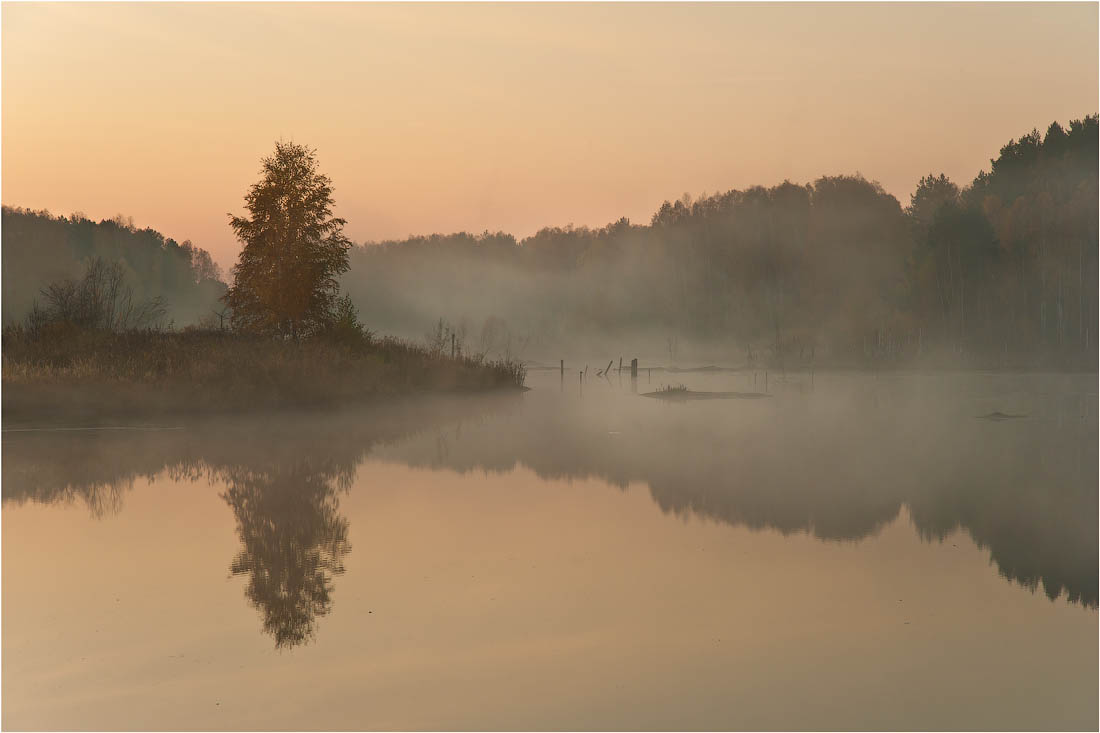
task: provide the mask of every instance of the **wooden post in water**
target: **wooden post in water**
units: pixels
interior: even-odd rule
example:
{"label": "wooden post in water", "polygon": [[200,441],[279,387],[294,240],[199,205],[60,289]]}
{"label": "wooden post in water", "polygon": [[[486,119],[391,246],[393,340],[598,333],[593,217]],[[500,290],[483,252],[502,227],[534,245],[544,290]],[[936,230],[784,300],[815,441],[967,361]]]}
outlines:
{"label": "wooden post in water", "polygon": [[633,358],[631,362],[631,375],[632,379],[636,379],[638,375],[638,358]]}
{"label": "wooden post in water", "polygon": [[564,361],[563,358],[560,362],[561,378],[564,379]]}
{"label": "wooden post in water", "polygon": [[451,335],[451,358],[454,359],[455,357],[455,335],[453,332]]}
{"label": "wooden post in water", "polygon": [[765,374],[765,392],[768,392],[768,372],[766,369]]}
{"label": "wooden post in water", "polygon": [[622,369],[622,358],[620,355],[618,370],[619,373],[621,373]]}

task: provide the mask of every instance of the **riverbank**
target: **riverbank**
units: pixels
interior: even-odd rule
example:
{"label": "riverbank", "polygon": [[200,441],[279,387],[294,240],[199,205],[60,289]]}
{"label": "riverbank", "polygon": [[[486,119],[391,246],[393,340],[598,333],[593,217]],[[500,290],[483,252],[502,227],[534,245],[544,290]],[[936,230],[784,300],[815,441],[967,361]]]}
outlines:
{"label": "riverbank", "polygon": [[107,417],[152,414],[213,414],[289,407],[302,408],[373,402],[402,395],[437,392],[446,393],[523,388],[526,370],[520,362],[502,360],[494,361],[437,353],[394,338],[371,338],[349,344],[320,339],[297,341],[252,337],[216,330],[99,332],[74,329],[59,329],[34,335],[21,328],[8,328],[3,333],[3,420],[22,421],[59,415],[86,420]]}

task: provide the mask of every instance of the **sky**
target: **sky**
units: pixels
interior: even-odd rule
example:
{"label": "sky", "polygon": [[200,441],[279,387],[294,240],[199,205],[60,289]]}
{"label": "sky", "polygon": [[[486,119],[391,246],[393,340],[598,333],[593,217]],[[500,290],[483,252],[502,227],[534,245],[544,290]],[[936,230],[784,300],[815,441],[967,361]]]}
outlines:
{"label": "sky", "polygon": [[935,171],[967,184],[1009,138],[1098,111],[1098,4],[865,4],[690,4],[12,3],[2,5],[2,202],[9,205],[105,219],[120,213],[178,240],[190,239],[228,268],[239,252],[227,215],[243,213],[243,196],[259,174],[260,162],[281,138],[316,148],[321,170],[332,178],[337,214],[347,219],[346,233],[357,242],[439,232],[501,230],[523,237],[547,225],[604,225],[623,216],[644,224],[665,199],[858,171],[907,204],[918,178]]}

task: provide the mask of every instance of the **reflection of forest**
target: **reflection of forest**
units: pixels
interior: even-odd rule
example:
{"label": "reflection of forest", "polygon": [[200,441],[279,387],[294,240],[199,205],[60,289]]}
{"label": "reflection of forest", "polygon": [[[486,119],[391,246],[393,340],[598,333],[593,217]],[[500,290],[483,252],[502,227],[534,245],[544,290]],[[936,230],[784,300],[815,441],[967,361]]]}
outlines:
{"label": "reflection of forest", "polygon": [[[731,407],[718,403],[673,406],[624,401],[614,418],[596,401],[506,415],[480,425],[404,442],[375,454],[410,465],[504,472],[523,464],[545,478],[595,477],[625,488],[629,482],[644,482],[662,512],[703,517],[749,528],[808,533],[822,540],[860,540],[897,518],[904,504],[922,539],[940,541],[956,528],[966,531],[980,547],[988,549],[1002,576],[1035,590],[1093,607],[1097,606],[1097,416],[1082,419],[1078,401],[1061,411],[1004,424],[975,419],[969,411],[927,409],[920,394],[907,399],[881,394],[863,397],[846,406],[778,412],[763,404]],[[730,410],[748,411],[752,420],[729,420]]]}
{"label": "reflection of forest", "polygon": [[749,528],[808,533],[823,540],[859,541],[895,519],[904,504],[920,536],[932,542],[960,528],[988,551],[1003,577],[1092,608],[1097,606],[1097,427],[1095,417],[1049,414],[999,424],[975,419],[967,412],[922,408],[923,399],[836,400],[814,410],[799,402],[780,410],[767,401],[748,406],[713,403],[674,407],[626,397],[610,408],[604,399],[562,400],[552,393],[430,401],[364,413],[222,420],[177,431],[110,433],[8,433],[3,442],[4,502],[84,500],[94,514],[117,511],[133,479],[166,471],[177,480],[208,478],[226,483],[223,497],[233,510],[242,547],[230,570],[249,577],[246,592],[278,646],[292,646],[310,639],[316,622],[332,605],[332,582],[349,550],[347,521],[339,514],[339,494],[350,486],[358,464],[368,454],[408,465],[457,470],[508,471],[523,464],[545,478],[597,477],[618,486],[643,482],[662,511],[702,517]]}

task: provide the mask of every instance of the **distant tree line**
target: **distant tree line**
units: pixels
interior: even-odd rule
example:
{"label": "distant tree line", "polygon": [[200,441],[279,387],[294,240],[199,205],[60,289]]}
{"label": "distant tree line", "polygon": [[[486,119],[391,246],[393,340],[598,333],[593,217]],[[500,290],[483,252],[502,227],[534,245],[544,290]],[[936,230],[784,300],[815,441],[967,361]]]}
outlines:
{"label": "distant tree line", "polygon": [[1094,115],[1010,141],[970,185],[961,187],[941,174],[923,177],[906,208],[875,183],[855,174],[821,178],[809,185],[785,183],[663,203],[646,226],[623,219],[600,229],[581,227],[547,228],[521,241],[505,233],[435,235],[354,247],[342,283],[371,327],[417,336],[442,315],[460,322],[473,341],[509,332],[509,344],[521,338],[555,346],[660,334],[674,357],[677,340],[728,344],[731,350],[791,367],[822,357],[861,363],[906,363],[920,359],[990,366],[1096,366],[1098,117]]}
{"label": "distant tree line", "polygon": [[159,303],[163,308],[162,317],[181,326],[202,321],[216,325],[214,313],[222,307],[218,299],[227,291],[222,274],[208,252],[187,241],[180,243],[152,229],[139,229],[122,217],[95,222],[78,213],[68,217],[4,206],[2,210],[2,303],[4,324],[20,321],[30,313],[35,302],[50,308],[56,301],[44,291],[86,283],[89,271],[109,267],[117,285],[124,288],[134,303]]}
{"label": "distant tree line", "polygon": [[130,302],[163,304],[166,317],[181,325],[206,324],[295,339],[324,333],[358,343],[365,334],[358,313],[371,329],[429,340],[437,351],[487,356],[555,356],[614,343],[652,354],[654,342],[675,362],[681,344],[707,344],[756,362],[794,368],[821,360],[857,365],[926,362],[978,366],[1096,367],[1098,117],[1094,115],[1011,140],[970,184],[961,187],[941,174],[922,177],[906,208],[877,184],[858,175],[825,176],[808,185],[782,184],[665,202],[645,226],[622,219],[602,228],[553,227],[520,241],[505,233],[434,235],[353,247],[342,233],[343,220],[332,216],[332,182],[318,171],[314,151],[292,143],[279,143],[245,200],[248,216],[230,218],[243,249],[229,288],[207,252],[118,218],[95,223],[76,213],[69,218],[3,207],[3,307],[5,324],[24,318],[53,283],[74,289],[94,260],[109,264],[126,280]]}

